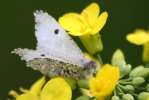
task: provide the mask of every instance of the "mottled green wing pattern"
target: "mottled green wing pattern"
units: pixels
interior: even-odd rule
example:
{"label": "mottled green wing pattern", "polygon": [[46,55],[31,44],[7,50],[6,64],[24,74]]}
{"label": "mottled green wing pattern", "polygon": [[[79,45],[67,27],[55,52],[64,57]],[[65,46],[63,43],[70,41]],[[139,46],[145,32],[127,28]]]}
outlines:
{"label": "mottled green wing pattern", "polygon": [[91,75],[95,72],[96,66],[94,62],[92,62],[92,61],[85,65],[87,67],[79,66],[67,63],[61,61],[55,60],[48,58],[37,58],[33,60],[29,60],[31,61],[27,62],[27,66],[33,68],[33,69],[41,71],[41,73],[42,73],[49,77],[62,76],[68,77],[72,77],[76,79],[84,78]]}

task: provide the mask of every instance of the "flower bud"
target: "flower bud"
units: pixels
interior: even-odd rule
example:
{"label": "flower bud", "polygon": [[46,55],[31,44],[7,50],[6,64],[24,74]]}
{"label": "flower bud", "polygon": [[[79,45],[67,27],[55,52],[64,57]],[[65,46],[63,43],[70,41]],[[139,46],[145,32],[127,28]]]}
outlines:
{"label": "flower bud", "polygon": [[147,84],[146,87],[146,91],[149,92],[149,84]]}
{"label": "flower bud", "polygon": [[76,99],[74,100],[89,100],[91,99],[87,96],[81,96]]}
{"label": "flower bud", "polygon": [[122,51],[119,49],[115,51],[112,57],[112,62],[111,60],[112,64],[113,65],[119,65],[119,62],[124,61],[125,61],[124,55]]}
{"label": "flower bud", "polygon": [[118,50],[115,51],[112,57],[112,62],[111,60],[112,64],[112,65],[117,66],[120,68],[121,77],[125,76],[125,75],[129,74],[129,73],[131,70],[131,65],[127,64],[129,65],[126,64],[123,52],[122,51],[118,49]]}
{"label": "flower bud", "polygon": [[130,94],[124,94],[122,98],[122,100],[134,100],[134,97]]}
{"label": "flower bud", "polygon": [[143,67],[139,67],[139,68],[135,70],[135,73],[134,71],[132,75],[130,72],[130,76],[133,77],[144,77],[144,78],[149,76],[149,68],[145,68],[142,66]]}
{"label": "flower bud", "polygon": [[89,97],[93,97],[93,96],[90,91],[89,89],[80,88],[80,92],[84,95]]}
{"label": "flower bud", "polygon": [[101,38],[102,37],[98,34],[94,34],[96,35],[86,35],[80,36],[80,39],[82,43],[88,52],[93,55],[98,52],[101,52],[103,50],[103,46]]}
{"label": "flower bud", "polygon": [[140,76],[144,77],[148,77],[149,75],[149,68],[144,68],[143,72],[140,73]]}
{"label": "flower bud", "polygon": [[148,96],[149,98],[149,93],[147,92],[143,92],[138,95],[138,100],[147,100]]}
{"label": "flower bud", "polygon": [[129,64],[125,65],[120,66],[121,74],[123,76],[128,75],[131,70],[131,65]]}
{"label": "flower bud", "polygon": [[132,92],[136,89],[131,85],[127,85],[123,87],[125,91],[130,92]]}
{"label": "flower bud", "polygon": [[117,96],[114,96],[110,99],[113,100],[119,100],[121,99]]}
{"label": "flower bud", "polygon": [[144,70],[144,66],[140,65],[141,66],[138,66],[132,70],[129,76],[132,77],[138,77],[138,74]]}
{"label": "flower bud", "polygon": [[121,62],[117,63],[118,64],[114,66],[118,66],[120,70],[121,77],[126,76],[124,75],[128,75],[131,70],[131,65],[130,64],[126,64],[125,61],[119,61]]}
{"label": "flower bud", "polygon": [[79,87],[82,88],[88,89],[89,88],[89,84],[88,80],[83,79],[79,79],[81,80],[77,80],[79,81],[77,82]]}
{"label": "flower bud", "polygon": [[143,84],[145,81],[146,80],[142,77],[136,77],[132,80],[132,84],[136,86]]}

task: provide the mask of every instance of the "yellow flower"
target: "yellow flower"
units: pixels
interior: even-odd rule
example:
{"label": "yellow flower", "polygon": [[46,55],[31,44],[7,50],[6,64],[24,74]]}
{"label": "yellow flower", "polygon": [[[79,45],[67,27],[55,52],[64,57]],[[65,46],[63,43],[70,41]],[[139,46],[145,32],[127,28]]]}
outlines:
{"label": "yellow flower", "polygon": [[108,16],[108,13],[105,11],[100,14],[100,8],[98,4],[96,3],[92,3],[84,9],[81,13],[82,14],[72,12],[70,13],[65,14],[61,17],[59,18],[59,22],[62,27],[69,32],[69,34],[73,35],[74,36],[79,36],[80,39],[84,46],[90,54],[94,55],[94,54],[103,50],[103,47],[100,35],[96,33],[99,33],[105,24],[107,20]]}
{"label": "yellow flower", "polygon": [[45,84],[46,80],[45,81],[45,77],[44,77],[40,79],[32,85],[33,86],[29,89],[31,90],[26,90],[24,89],[22,90],[24,93],[20,95],[18,95],[15,91],[11,91],[10,94],[16,98],[16,100],[71,100],[72,94],[71,88],[70,87],[64,79],[59,77],[55,78],[54,78],[50,80]]}
{"label": "yellow flower", "polygon": [[96,77],[91,78],[89,83],[90,87],[90,90],[93,96],[94,96],[98,99],[96,100],[104,100],[105,97],[111,94],[115,87],[119,79],[120,75],[120,73],[119,68],[108,64],[107,64],[103,66],[97,73]]}
{"label": "yellow flower", "polygon": [[144,30],[138,29],[140,30],[137,30],[133,33],[131,33],[127,35],[127,40],[132,43],[138,45],[143,45],[148,42],[149,42],[149,32]]}
{"label": "yellow flower", "polygon": [[142,29],[138,30],[137,30],[133,33],[128,34],[126,38],[127,38],[128,41],[134,44],[139,45],[143,45],[144,46],[143,57],[143,61],[145,62],[149,62],[149,55],[148,57],[149,53],[149,31],[141,30]]}
{"label": "yellow flower", "polygon": [[100,8],[97,3],[92,3],[84,9],[81,13],[82,14],[75,13],[71,12],[73,13],[68,13],[63,16],[59,18],[59,22],[61,25],[65,30],[69,31],[70,34],[74,36],[80,36],[84,35],[89,34],[93,35],[97,33],[102,29],[105,24],[107,20],[108,14],[107,12],[104,12],[99,15],[100,11]]}
{"label": "yellow flower", "polygon": [[46,84],[41,92],[41,100],[71,100],[72,93],[71,88],[66,81],[62,78],[56,78],[52,79]]}

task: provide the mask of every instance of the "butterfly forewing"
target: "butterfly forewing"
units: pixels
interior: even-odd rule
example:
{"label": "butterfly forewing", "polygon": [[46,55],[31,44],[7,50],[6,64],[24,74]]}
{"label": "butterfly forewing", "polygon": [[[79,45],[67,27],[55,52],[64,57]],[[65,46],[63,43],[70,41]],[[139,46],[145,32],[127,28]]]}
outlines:
{"label": "butterfly forewing", "polygon": [[68,33],[65,32],[63,28],[61,28],[61,27],[57,22],[52,16],[48,15],[48,13],[44,13],[43,11],[38,11],[34,13],[35,17],[36,25],[36,31],[37,45],[37,49],[41,49],[45,51],[48,55],[51,55],[54,59],[59,58],[61,58],[62,61],[66,60],[66,62],[72,63],[74,64],[81,65],[86,62],[86,58],[85,60],[84,57],[81,51],[75,43],[69,35],[68,37]]}

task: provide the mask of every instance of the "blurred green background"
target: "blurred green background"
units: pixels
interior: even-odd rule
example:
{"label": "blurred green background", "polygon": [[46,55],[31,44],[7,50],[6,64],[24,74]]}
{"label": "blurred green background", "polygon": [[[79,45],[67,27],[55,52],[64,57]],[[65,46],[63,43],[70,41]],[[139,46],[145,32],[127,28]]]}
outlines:
{"label": "blurred green background", "polygon": [[110,62],[111,56],[114,51],[118,48],[121,48],[125,53],[127,58],[127,62],[134,65],[141,64],[141,52],[142,48],[132,45],[125,40],[126,34],[133,31],[134,29],[139,28],[147,29],[149,25],[149,0],[0,0],[0,69],[0,100],[6,100],[7,94],[10,89],[18,89],[20,86],[28,88],[33,82],[41,76],[40,73],[29,68],[25,67],[25,62],[21,61],[18,56],[13,55],[10,53],[13,49],[18,47],[27,48],[35,48],[36,44],[36,40],[34,34],[34,21],[33,12],[37,9],[41,9],[46,11],[57,19],[58,17],[67,12],[71,12],[72,11],[76,12],[80,12],[83,8],[92,2],[97,2],[100,4],[102,11],[106,9],[109,13],[108,21],[106,25],[101,32],[104,45],[104,51],[102,52],[102,56],[105,63]]}

